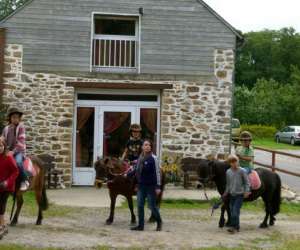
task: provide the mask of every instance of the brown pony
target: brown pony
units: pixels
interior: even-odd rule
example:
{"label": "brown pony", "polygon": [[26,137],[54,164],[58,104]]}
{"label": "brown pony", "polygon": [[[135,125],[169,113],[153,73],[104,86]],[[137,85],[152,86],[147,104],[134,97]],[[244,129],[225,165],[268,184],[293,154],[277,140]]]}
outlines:
{"label": "brown pony", "polygon": [[[111,201],[110,210],[110,214],[106,222],[107,226],[108,225],[112,224],[114,219],[114,214],[116,199],[118,195],[122,195],[126,197],[130,211],[131,215],[131,224],[136,223],[136,217],[133,210],[133,201],[132,196],[136,194],[135,186],[133,178],[127,178],[123,176],[124,170],[124,161],[120,160],[116,158],[105,157],[104,159],[99,159],[95,162],[94,166],[96,171],[96,178],[95,183],[96,187],[100,188],[104,182],[107,182],[107,186],[109,190],[109,193]],[[160,195],[157,196],[157,205],[159,206],[161,202],[164,188],[165,184],[165,180],[163,172],[161,174],[161,180],[162,186]],[[149,221],[154,222],[155,220],[153,215],[151,214]]]}
{"label": "brown pony", "polygon": [[[38,215],[36,223],[36,225],[41,225],[42,223],[43,216],[42,212],[48,209],[48,200],[46,194],[45,179],[45,175],[46,169],[42,166],[44,165],[41,159],[36,156],[31,156],[30,158],[33,165],[34,171],[35,169],[36,174],[35,176],[30,178],[30,190],[34,190],[36,200],[39,208],[38,211]],[[11,216],[11,226],[15,226],[18,222],[18,218],[23,204],[23,197],[24,191],[20,191],[20,187],[18,179],[17,181],[16,190],[14,194],[13,209],[12,207]],[[17,203],[17,209],[13,217],[15,202]]]}

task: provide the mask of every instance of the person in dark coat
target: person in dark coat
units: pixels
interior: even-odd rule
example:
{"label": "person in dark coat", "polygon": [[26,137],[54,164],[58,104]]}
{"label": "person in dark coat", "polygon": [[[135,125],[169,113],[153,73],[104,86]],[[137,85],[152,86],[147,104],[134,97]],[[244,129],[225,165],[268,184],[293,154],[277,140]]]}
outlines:
{"label": "person in dark coat", "polygon": [[4,216],[6,208],[7,200],[9,196],[9,194],[14,192],[15,190],[15,183],[17,176],[18,178],[19,171],[15,161],[12,154],[9,154],[6,145],[5,141],[3,137],[0,137],[0,238],[1,240],[3,236],[8,233],[7,225],[5,223]]}
{"label": "person in dark coat", "polygon": [[138,215],[139,219],[138,226],[131,228],[131,230],[144,231],[144,211],[145,201],[147,197],[149,207],[157,223],[157,231],[162,231],[162,221],[159,210],[156,203],[156,197],[160,194],[161,190],[161,182],[160,169],[157,157],[152,153],[152,142],[149,140],[144,140],[142,147],[142,152],[138,160],[136,168],[127,173],[127,177],[136,176],[138,185],[137,199],[138,203]]}

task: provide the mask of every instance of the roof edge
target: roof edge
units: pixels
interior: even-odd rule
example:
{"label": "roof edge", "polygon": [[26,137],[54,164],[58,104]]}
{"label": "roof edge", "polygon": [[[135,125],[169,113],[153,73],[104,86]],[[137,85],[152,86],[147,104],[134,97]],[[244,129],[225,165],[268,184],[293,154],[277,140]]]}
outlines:
{"label": "roof edge", "polygon": [[237,29],[236,29],[228,22],[221,16],[211,7],[206,3],[202,0],[196,0],[199,4],[203,5],[206,9],[218,19],[228,28],[236,35],[236,37],[242,40],[244,39],[243,35],[238,32]]}
{"label": "roof edge", "polygon": [[10,14],[1,20],[0,21],[0,25],[4,23],[9,19],[20,11],[27,6],[33,2],[35,0],[28,0],[27,2],[15,10]]}

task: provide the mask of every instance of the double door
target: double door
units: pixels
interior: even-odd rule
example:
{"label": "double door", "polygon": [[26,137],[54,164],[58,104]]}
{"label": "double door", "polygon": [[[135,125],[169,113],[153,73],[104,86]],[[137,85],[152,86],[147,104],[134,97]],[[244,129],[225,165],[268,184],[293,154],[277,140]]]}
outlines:
{"label": "double door", "polygon": [[158,121],[159,109],[156,107],[142,107],[135,105],[101,105],[97,106],[81,105],[76,108],[76,119],[74,140],[73,161],[73,185],[93,185],[95,176],[95,172],[93,165],[97,158],[106,156],[117,157],[121,157],[125,149],[128,140],[130,136],[129,131],[130,125],[136,123],[140,124],[142,128],[142,138],[150,138],[154,143],[154,152],[158,151]]}

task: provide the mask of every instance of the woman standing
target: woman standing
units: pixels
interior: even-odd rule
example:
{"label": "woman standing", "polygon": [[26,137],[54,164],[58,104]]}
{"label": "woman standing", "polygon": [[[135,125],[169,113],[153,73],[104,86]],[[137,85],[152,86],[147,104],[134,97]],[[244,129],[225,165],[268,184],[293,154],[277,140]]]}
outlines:
{"label": "woman standing", "polygon": [[10,193],[14,192],[16,179],[19,173],[19,171],[12,154],[8,154],[5,141],[1,136],[0,139],[0,239],[2,239],[4,235],[8,233],[7,225],[5,224],[4,215],[5,213],[7,200]]}
{"label": "woman standing", "polygon": [[143,143],[142,148],[142,153],[138,160],[137,167],[126,175],[129,176],[137,176],[138,186],[137,200],[138,202],[138,215],[139,219],[138,226],[131,228],[131,230],[144,231],[144,210],[145,200],[147,196],[147,198],[149,207],[157,223],[157,231],[162,231],[162,222],[159,210],[156,204],[156,197],[160,194],[161,190],[161,180],[160,169],[157,158],[152,152],[152,142],[146,139]]}

